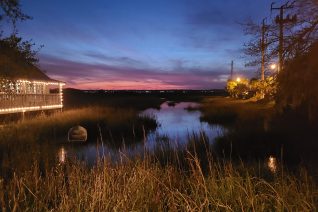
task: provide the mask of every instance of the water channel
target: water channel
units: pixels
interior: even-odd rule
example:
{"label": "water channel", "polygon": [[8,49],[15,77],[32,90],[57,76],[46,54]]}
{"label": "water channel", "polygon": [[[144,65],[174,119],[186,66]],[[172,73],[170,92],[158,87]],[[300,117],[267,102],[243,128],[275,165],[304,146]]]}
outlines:
{"label": "water channel", "polygon": [[[45,142],[37,144],[27,144],[20,148],[7,149],[0,154],[0,161],[2,165],[2,171],[15,169],[20,170],[28,170],[29,166],[34,165],[28,160],[32,158],[40,166],[48,167],[49,168],[57,164],[62,164],[68,161],[78,161],[83,162],[89,166],[96,164],[97,160],[101,158],[106,157],[115,163],[122,160],[123,158],[130,159],[136,156],[143,156],[144,152],[150,152],[155,151],[158,146],[164,144],[170,148],[180,150],[186,147],[190,139],[194,136],[199,136],[204,134],[207,142],[213,147],[216,138],[227,133],[228,129],[220,125],[207,123],[200,120],[201,113],[197,108],[200,104],[193,102],[182,102],[178,103],[164,102],[159,109],[150,108],[140,112],[139,116],[152,116],[157,120],[158,126],[155,130],[148,132],[143,139],[134,143],[120,146],[116,148],[108,143],[107,141],[101,142],[94,140],[83,143],[70,143],[66,140],[55,142]],[[265,159],[264,164],[275,173],[278,161],[275,156],[269,155]]]}
{"label": "water channel", "polygon": [[61,145],[58,152],[58,157],[60,162],[66,161],[65,160],[70,157],[82,160],[89,164],[94,164],[99,157],[102,156],[110,157],[114,161],[118,160],[122,157],[133,157],[144,153],[145,148],[149,152],[155,149],[159,142],[169,142],[169,146],[173,148],[184,148],[190,137],[202,133],[208,138],[208,142],[212,143],[217,136],[221,136],[227,130],[220,125],[213,125],[200,121],[201,111],[192,109],[199,106],[199,103],[189,102],[183,102],[170,104],[169,102],[166,102],[161,105],[159,110],[151,108],[141,112],[139,116],[149,116],[153,117],[157,120],[158,126],[155,130],[147,134],[145,139],[135,144],[124,146],[119,149],[111,148],[107,146],[107,142],[103,143],[90,142],[84,145]]}

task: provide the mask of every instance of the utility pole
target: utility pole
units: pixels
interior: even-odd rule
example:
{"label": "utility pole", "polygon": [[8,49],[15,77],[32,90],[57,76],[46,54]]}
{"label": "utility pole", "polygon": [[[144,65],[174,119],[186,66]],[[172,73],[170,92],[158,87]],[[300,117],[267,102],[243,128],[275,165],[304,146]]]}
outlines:
{"label": "utility pole", "polygon": [[265,36],[267,29],[267,27],[265,23],[266,18],[264,18],[262,24],[262,30],[261,43],[260,41],[261,45],[261,80],[264,81],[265,79],[265,57],[267,44],[266,43],[266,36]]}
{"label": "utility pole", "polygon": [[292,9],[295,2],[294,0],[291,4],[289,1],[286,4],[282,5],[279,7],[273,7],[274,3],[271,4],[271,11],[275,10],[279,10],[280,12],[280,13],[277,17],[276,15],[275,21],[278,25],[279,23],[279,50],[278,48],[279,54],[279,61],[278,72],[282,70],[283,69],[284,61],[284,24],[291,23],[295,23],[297,20],[297,16],[295,15],[291,18],[288,14],[286,18],[284,18],[284,10]]}
{"label": "utility pole", "polygon": [[233,80],[233,70],[234,66],[234,62],[232,59],[231,64],[231,71],[230,80]]}

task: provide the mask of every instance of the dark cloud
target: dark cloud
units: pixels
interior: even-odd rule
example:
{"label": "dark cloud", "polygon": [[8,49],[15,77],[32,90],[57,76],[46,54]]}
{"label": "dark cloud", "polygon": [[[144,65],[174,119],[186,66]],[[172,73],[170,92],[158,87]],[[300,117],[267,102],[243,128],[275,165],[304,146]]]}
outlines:
{"label": "dark cloud", "polygon": [[139,60],[134,59],[129,57],[121,56],[123,57],[117,57],[104,54],[95,52],[86,52],[88,53],[84,53],[84,55],[89,57],[93,59],[97,59],[101,62],[107,63],[107,62],[124,65],[135,66],[143,66],[147,65],[143,62]]}

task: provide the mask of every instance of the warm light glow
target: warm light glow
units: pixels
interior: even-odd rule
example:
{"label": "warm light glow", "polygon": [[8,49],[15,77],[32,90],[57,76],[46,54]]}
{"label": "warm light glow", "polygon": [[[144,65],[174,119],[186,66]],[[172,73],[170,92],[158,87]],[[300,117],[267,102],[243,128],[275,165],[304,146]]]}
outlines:
{"label": "warm light glow", "polygon": [[272,70],[275,70],[277,66],[274,62],[274,64],[271,64],[270,67]]}
{"label": "warm light glow", "polygon": [[238,82],[242,81],[241,80],[239,77],[235,80]]}
{"label": "warm light glow", "polygon": [[28,107],[17,107],[1,109],[0,107],[0,114],[12,113],[23,112],[33,111],[49,109],[58,109],[63,108],[63,87],[65,84],[66,83],[58,82],[52,82],[36,81],[20,80],[22,79],[18,80],[17,81],[17,82],[22,83],[42,84],[45,85],[54,85],[59,86],[59,96],[60,100],[59,104],[53,105],[34,106]]}
{"label": "warm light glow", "polygon": [[180,85],[174,85],[168,84],[159,80],[157,80],[149,82],[140,80],[141,81],[115,80],[115,81],[101,82],[89,82],[91,83],[80,82],[79,81],[77,85],[72,85],[73,88],[81,89],[96,90],[106,88],[104,89],[111,90],[131,90],[129,89],[135,90],[133,89],[140,90],[152,90],[173,89],[186,89],[186,86]]}
{"label": "warm light glow", "polygon": [[21,112],[33,111],[47,109],[56,109],[63,108],[63,105],[61,104],[57,105],[51,105],[41,106],[25,107],[19,107],[3,109],[0,109],[0,114],[10,113]]}
{"label": "warm light glow", "polygon": [[21,80],[17,80],[17,82],[26,83],[40,84],[49,85],[60,85],[64,86],[65,84],[66,83],[57,82],[53,82],[37,81],[33,81],[25,80],[19,79]]}
{"label": "warm light glow", "polygon": [[59,83],[59,87],[60,99],[60,104],[63,105],[63,85],[66,85],[63,83]]}
{"label": "warm light glow", "polygon": [[267,165],[269,169],[272,173],[276,173],[277,171],[277,159],[275,157],[271,156],[270,156],[268,160]]}
{"label": "warm light glow", "polygon": [[58,158],[60,163],[65,163],[66,161],[67,153],[64,147],[61,147],[58,153]]}

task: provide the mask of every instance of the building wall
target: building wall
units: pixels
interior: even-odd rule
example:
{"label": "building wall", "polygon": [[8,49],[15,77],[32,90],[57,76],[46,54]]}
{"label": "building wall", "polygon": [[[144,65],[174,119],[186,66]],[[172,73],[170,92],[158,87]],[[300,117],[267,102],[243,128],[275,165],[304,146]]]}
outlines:
{"label": "building wall", "polygon": [[[44,110],[48,109],[61,108],[63,107],[63,98],[62,89],[63,83],[55,82],[27,81],[29,80],[15,80],[0,79],[0,114],[6,113],[21,112],[39,110]],[[57,92],[50,92],[55,91]]]}

